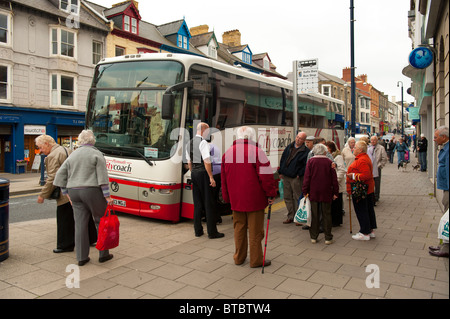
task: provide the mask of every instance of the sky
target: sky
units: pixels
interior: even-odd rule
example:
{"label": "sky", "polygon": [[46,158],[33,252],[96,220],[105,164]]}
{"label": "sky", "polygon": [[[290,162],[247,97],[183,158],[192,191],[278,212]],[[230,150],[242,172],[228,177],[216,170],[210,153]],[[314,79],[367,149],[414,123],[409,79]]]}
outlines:
{"label": "sky", "polygon": [[[220,1],[202,0],[176,0],[164,1],[138,0],[140,15],[144,21],[159,25],[184,18],[189,28],[205,24],[209,26],[209,31],[214,31],[218,41],[222,43],[222,36],[224,32],[237,29],[241,34],[241,44],[248,44],[253,54],[267,52],[271,60],[280,74],[285,75],[293,70],[293,61],[299,60],[318,59],[319,70],[341,78],[343,69],[351,66],[350,27],[350,0],[277,0],[241,1],[235,0]],[[397,101],[401,101],[401,87],[397,87],[398,81],[403,83],[403,100],[412,103],[415,99],[405,91],[411,86],[411,80],[402,74],[402,69],[408,65],[408,57],[412,49],[412,43],[408,35],[408,15],[410,0],[354,0],[355,75],[367,74],[369,83],[378,90],[388,95],[390,102],[394,96]],[[89,0],[108,8],[122,0]]]}

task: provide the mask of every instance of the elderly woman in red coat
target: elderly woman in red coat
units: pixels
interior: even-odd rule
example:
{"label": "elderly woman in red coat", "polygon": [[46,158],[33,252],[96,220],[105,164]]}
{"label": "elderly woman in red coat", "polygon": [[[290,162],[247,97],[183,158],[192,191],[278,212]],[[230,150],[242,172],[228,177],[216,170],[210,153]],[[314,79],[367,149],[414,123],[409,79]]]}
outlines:
{"label": "elderly woman in red coat", "polygon": [[320,215],[322,215],[322,219],[325,238],[325,244],[330,245],[332,242],[333,236],[331,232],[332,226],[331,204],[334,199],[338,198],[339,192],[339,186],[335,169],[332,166],[332,161],[326,156],[327,150],[325,145],[319,143],[314,146],[312,150],[314,156],[307,162],[302,189],[303,194],[307,194],[311,202],[311,226],[309,230],[312,243],[316,243],[319,234],[320,222]]}
{"label": "elderly woman in red coat", "polygon": [[367,187],[367,195],[363,198],[356,198],[353,195],[353,204],[358,221],[360,225],[360,230],[357,234],[352,236],[353,239],[358,240],[370,240],[370,238],[376,238],[373,230],[377,228],[374,207],[374,180],[372,172],[373,170],[372,162],[370,158],[367,154],[367,144],[363,141],[358,141],[355,146],[354,152],[355,160],[347,169],[347,193],[352,194],[352,188],[351,184],[357,181],[362,181]]}
{"label": "elderly woman in red coat", "polygon": [[[233,218],[235,249],[234,260],[237,265],[243,264],[247,256],[248,246],[250,246],[250,267],[261,267],[263,263],[263,254],[261,241],[264,237],[264,211],[268,204],[273,204],[273,199],[276,195],[276,183],[273,176],[273,172],[266,154],[258,146],[254,141],[255,135],[253,129],[244,126],[237,130],[237,139],[233,144],[225,153],[222,158],[221,170],[222,194],[224,201],[231,203],[231,207],[233,214]],[[269,266],[272,262],[269,260],[265,260],[265,266]],[[247,228],[249,234],[249,238],[247,241]]]}

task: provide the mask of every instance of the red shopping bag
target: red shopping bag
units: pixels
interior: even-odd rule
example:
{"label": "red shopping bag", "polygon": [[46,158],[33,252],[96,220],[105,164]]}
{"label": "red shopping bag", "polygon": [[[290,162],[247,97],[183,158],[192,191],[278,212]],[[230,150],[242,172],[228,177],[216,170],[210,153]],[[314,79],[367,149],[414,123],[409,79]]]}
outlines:
{"label": "red shopping bag", "polygon": [[114,248],[119,245],[119,228],[120,224],[117,215],[110,214],[112,209],[109,205],[106,209],[105,214],[100,220],[98,232],[98,237],[96,247],[99,250],[106,250]]}

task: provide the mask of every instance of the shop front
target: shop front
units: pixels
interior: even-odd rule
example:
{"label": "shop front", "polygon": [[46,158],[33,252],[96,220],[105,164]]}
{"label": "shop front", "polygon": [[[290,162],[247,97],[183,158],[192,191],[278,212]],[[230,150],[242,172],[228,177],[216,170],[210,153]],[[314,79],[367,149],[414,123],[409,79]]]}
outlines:
{"label": "shop front", "polygon": [[0,106],[0,171],[11,173],[22,173],[39,168],[38,162],[40,158],[36,158],[39,152],[35,145],[35,138],[43,133],[52,136],[58,144],[63,145],[71,149],[76,148],[78,134],[81,132],[85,124],[85,112],[80,112],[62,111],[35,109],[4,107]]}

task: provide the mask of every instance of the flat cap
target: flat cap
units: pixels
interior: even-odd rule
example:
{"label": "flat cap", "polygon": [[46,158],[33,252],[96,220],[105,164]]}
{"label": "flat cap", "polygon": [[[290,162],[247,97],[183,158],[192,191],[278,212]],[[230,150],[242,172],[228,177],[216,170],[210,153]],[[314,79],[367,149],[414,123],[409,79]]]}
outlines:
{"label": "flat cap", "polygon": [[313,136],[307,136],[306,140],[308,141],[312,141],[316,138]]}

